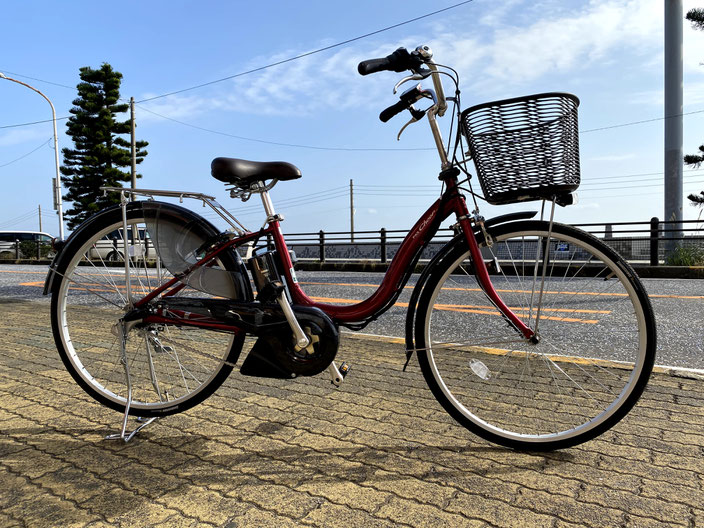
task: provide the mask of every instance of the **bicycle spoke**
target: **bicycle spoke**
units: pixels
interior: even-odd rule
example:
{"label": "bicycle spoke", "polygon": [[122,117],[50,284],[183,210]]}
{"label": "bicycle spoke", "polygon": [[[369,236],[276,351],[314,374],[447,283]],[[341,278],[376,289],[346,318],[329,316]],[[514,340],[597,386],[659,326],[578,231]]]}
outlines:
{"label": "bicycle spoke", "polygon": [[[445,259],[442,275],[438,271],[424,288],[424,308],[418,310],[416,321],[422,328],[417,345],[422,370],[429,384],[437,387],[436,395],[461,423],[489,440],[512,446],[572,445],[594,436],[620,418],[613,416],[618,408],[631,406],[648,377],[643,374],[648,354],[653,354],[652,341],[646,341],[651,348],[647,352],[640,337],[651,330],[652,313],[644,317],[642,300],[614,260],[610,260],[602,244],[580,234],[577,230],[556,224],[547,245],[547,229],[528,228],[525,232],[512,233],[506,226],[506,234],[495,235],[490,254],[500,264],[498,273],[491,275],[491,281],[502,300],[516,316],[532,325],[540,308],[540,326],[536,340],[506,339],[509,326],[476,283],[472,269],[467,264],[467,255],[456,251]],[[528,221],[525,225],[543,227],[546,223]],[[433,344],[425,351],[426,341]]]}
{"label": "bicycle spoke", "polygon": [[[146,248],[150,241],[140,202],[129,203],[128,227],[132,240],[123,233],[122,211],[118,209],[96,215],[94,230],[83,228],[81,238],[75,239],[63,251],[69,251],[56,275],[57,287],[52,305],[58,323],[54,328],[58,348],[69,369],[82,379],[82,388],[102,403],[119,410],[124,410],[128,391],[119,342],[114,335],[116,326],[126,312],[128,273],[132,300],[136,301],[173,275],[159,263],[158,255],[147,254]],[[181,411],[198,403],[222,383],[234,364],[229,358],[238,356],[242,343],[229,334],[175,324],[135,324],[127,327],[126,346],[132,395],[129,412],[143,416],[157,416]],[[155,206],[161,209],[156,215],[161,223],[157,227],[187,236],[190,243],[198,246],[218,234],[212,227],[195,216],[189,221],[184,221],[185,209],[170,214],[171,206],[167,204]],[[234,257],[224,254],[215,261],[219,269],[236,271],[240,269]],[[183,284],[178,287],[177,295],[213,298],[211,294],[203,293]],[[125,252],[124,243],[127,237],[129,244]],[[124,255],[117,255],[121,244]],[[121,260],[121,267],[110,260]],[[173,314],[176,323],[180,316]]]}

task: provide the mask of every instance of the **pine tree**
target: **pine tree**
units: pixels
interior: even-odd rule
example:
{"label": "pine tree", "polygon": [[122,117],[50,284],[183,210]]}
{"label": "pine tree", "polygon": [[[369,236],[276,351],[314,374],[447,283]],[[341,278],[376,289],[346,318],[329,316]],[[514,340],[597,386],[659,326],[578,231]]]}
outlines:
{"label": "pine tree", "polygon": [[[65,200],[72,202],[72,206],[65,214],[69,229],[73,229],[94,213],[109,205],[119,202],[119,196],[112,192],[104,196],[100,186],[122,187],[121,182],[131,181],[131,173],[119,169],[131,166],[130,142],[119,136],[131,133],[131,124],[129,120],[121,121],[116,120],[116,115],[128,111],[129,104],[118,104],[122,74],[113,70],[109,64],[105,63],[97,70],[87,67],[80,68],[80,82],[77,86],[78,96],[73,102],[74,107],[69,112],[73,115],[68,119],[67,133],[73,140],[75,149],[62,148],[64,164],[61,168],[62,181],[68,191],[64,196]],[[140,164],[148,153],[144,148],[149,144],[145,141],[136,141],[136,162]]]}
{"label": "pine tree", "polygon": [[[695,8],[688,11],[685,18],[692,23],[692,26],[696,29],[704,30],[704,8]],[[700,145],[697,154],[684,155],[684,163],[691,166],[699,167],[704,160],[704,145]],[[704,206],[704,191],[699,194],[700,195],[691,194],[687,197],[692,203],[693,205]]]}
{"label": "pine tree", "polygon": [[704,31],[704,8],[693,8],[686,14],[685,18],[692,23],[693,27]]}

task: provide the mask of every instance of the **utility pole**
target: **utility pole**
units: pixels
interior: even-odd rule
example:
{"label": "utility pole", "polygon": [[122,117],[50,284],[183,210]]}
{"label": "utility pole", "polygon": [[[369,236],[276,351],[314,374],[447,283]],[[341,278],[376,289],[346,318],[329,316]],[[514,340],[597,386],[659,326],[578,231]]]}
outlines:
{"label": "utility pole", "polygon": [[[131,189],[136,189],[136,136],[135,132],[136,126],[135,122],[134,97],[130,97],[131,136]],[[136,244],[139,239],[138,236],[138,229],[135,223],[132,226],[132,239],[131,243],[132,245]],[[136,196],[132,193],[130,200],[132,201],[136,201]]]}
{"label": "utility pole", "polygon": [[[135,131],[136,127],[135,122],[134,101],[134,97],[130,97],[130,102],[131,126],[131,188],[134,189],[136,188],[136,140]],[[132,199],[133,201],[135,198],[133,194]]]}
{"label": "utility pole", "polygon": [[683,7],[682,0],[664,0],[664,118],[664,220],[676,223],[666,225],[671,231],[665,233],[666,243],[666,253],[672,252],[676,246],[675,238],[681,236],[683,213],[683,53]]}
{"label": "utility pole", "polygon": [[42,232],[42,223],[41,210],[41,206],[39,203],[38,208],[38,215],[39,227],[39,231]]}
{"label": "utility pole", "polygon": [[350,224],[351,242],[354,242],[354,208],[353,185],[353,179],[350,179]]}

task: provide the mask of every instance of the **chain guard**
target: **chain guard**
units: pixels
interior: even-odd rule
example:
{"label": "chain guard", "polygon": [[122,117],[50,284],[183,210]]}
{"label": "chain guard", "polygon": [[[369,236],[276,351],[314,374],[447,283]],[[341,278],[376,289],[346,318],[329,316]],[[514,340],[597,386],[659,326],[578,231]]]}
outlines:
{"label": "chain guard", "polygon": [[260,336],[240,369],[242,374],[265,377],[288,378],[299,376],[313,376],[325,370],[335,358],[339,345],[339,333],[336,326],[326,314],[317,308],[297,306],[292,306],[297,320],[311,342],[306,348],[296,351],[294,334],[288,325],[282,325]]}

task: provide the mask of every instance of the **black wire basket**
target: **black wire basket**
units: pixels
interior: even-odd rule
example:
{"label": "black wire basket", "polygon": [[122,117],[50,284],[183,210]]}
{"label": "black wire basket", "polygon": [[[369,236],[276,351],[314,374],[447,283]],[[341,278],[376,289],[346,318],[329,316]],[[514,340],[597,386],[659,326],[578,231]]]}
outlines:
{"label": "black wire basket", "polygon": [[464,110],[461,117],[462,131],[469,143],[470,153],[474,161],[484,197],[489,203],[499,205],[541,199],[558,199],[577,189],[580,183],[580,172],[578,130],[578,97],[567,93],[545,93],[480,104]]}

